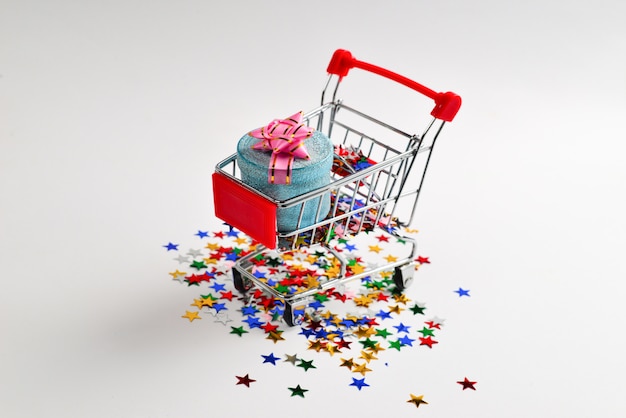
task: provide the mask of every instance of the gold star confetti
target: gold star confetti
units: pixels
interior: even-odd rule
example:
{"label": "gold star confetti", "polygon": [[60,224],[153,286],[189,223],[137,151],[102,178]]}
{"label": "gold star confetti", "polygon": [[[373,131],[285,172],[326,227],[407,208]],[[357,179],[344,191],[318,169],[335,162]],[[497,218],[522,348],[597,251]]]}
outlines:
{"label": "gold star confetti", "polygon": [[242,237],[238,237],[234,240],[238,245],[242,245],[246,243],[247,241],[248,240]]}
{"label": "gold star confetti", "polygon": [[354,365],[353,358],[347,359],[345,359],[341,358],[342,363],[341,363],[340,367],[346,367],[350,370],[352,370],[352,368]]}
{"label": "gold star confetti", "polygon": [[366,267],[360,264],[356,264],[352,266],[349,266],[349,270],[355,275],[359,274],[365,271],[366,269]]}
{"label": "gold star confetti", "polygon": [[380,343],[377,343],[373,346],[368,348],[374,353],[378,353],[379,351],[383,351],[386,349],[382,347],[381,348]]}
{"label": "gold star confetti", "polygon": [[354,363],[352,372],[353,371],[355,373],[361,373],[364,377],[366,373],[372,371],[371,369],[367,368],[367,364],[366,362],[362,364]]}
{"label": "gold star confetti", "polygon": [[334,265],[326,270],[326,273],[327,277],[331,278],[335,278],[339,276],[341,270],[339,265]]}
{"label": "gold star confetti", "polygon": [[284,339],[281,335],[283,331],[276,330],[276,331],[270,331],[266,339],[271,340],[275,343]]}
{"label": "gold star confetti", "polygon": [[416,407],[419,407],[420,404],[427,404],[429,403],[423,400],[423,395],[416,396],[410,393],[411,399],[406,402],[410,403],[414,403]]}
{"label": "gold star confetti", "polygon": [[354,303],[358,306],[369,307],[369,306],[373,301],[369,295],[360,295],[360,296],[353,299]]}
{"label": "gold star confetti", "polygon": [[216,299],[214,299],[209,296],[210,297],[204,298],[202,299],[201,306],[202,307],[206,306],[210,308],[216,303]]}
{"label": "gold star confetti", "polygon": [[324,350],[327,351],[332,357],[336,351],[338,351],[336,346],[334,344],[328,343],[326,345],[325,343]]}
{"label": "gold star confetti", "polygon": [[186,272],[182,272],[177,269],[173,272],[168,273],[172,276],[172,278],[175,280],[179,280],[179,277],[183,277],[187,274]]}
{"label": "gold star confetti", "polygon": [[317,352],[318,352],[323,348],[322,344],[320,340],[312,340],[314,341],[309,341],[309,345],[308,349],[313,350],[314,350]]}
{"label": "gold star confetti", "polygon": [[406,305],[410,301],[404,293],[399,293],[401,294],[394,294],[393,297],[396,302],[401,303]]}
{"label": "gold star confetti", "polygon": [[186,314],[181,317],[183,318],[187,318],[191,322],[196,319],[203,319],[199,316],[199,312],[196,312],[186,311]]}
{"label": "gold star confetti", "polygon": [[203,300],[201,299],[194,299],[194,302],[189,306],[194,306],[198,308],[198,309],[202,308],[203,304]]}
{"label": "gold star confetti", "polygon": [[378,358],[373,354],[375,353],[365,351],[361,351],[361,356],[359,357],[363,359],[368,363],[372,360],[377,360]]}
{"label": "gold star confetti", "polygon": [[369,251],[372,252],[378,253],[383,250],[382,249],[380,246],[376,245],[370,245],[369,247]]}
{"label": "gold star confetti", "polygon": [[405,309],[402,308],[398,305],[392,305],[394,306],[390,306],[389,309],[390,313],[394,313],[398,314]]}

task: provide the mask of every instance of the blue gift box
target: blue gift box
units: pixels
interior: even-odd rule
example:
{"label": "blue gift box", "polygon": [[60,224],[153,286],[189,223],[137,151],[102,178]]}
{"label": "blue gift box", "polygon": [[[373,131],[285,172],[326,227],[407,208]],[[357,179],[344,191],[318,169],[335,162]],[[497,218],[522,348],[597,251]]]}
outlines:
{"label": "blue gift box", "polygon": [[[329,138],[321,132],[315,130],[311,136],[303,142],[311,159],[293,159],[290,184],[273,184],[268,179],[268,169],[270,162],[271,152],[253,149],[252,145],[256,144],[261,140],[245,134],[239,141],[237,147],[238,161],[242,181],[253,188],[278,201],[283,201],[326,186],[330,183],[332,165],[333,161],[333,145]],[[300,228],[309,226],[325,218],[330,210],[330,192],[319,197],[305,202]],[[301,208],[300,204],[293,207],[277,208],[277,227],[279,232],[286,233],[296,230]],[[322,200],[319,215],[316,215],[320,198]]]}

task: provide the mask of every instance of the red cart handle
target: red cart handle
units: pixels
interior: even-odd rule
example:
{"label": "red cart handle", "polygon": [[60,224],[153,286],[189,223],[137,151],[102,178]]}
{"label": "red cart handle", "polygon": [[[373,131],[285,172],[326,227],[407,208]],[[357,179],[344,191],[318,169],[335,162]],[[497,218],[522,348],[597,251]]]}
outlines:
{"label": "red cart handle", "polygon": [[436,105],[430,113],[434,117],[449,122],[453,120],[461,105],[461,98],[456,94],[451,92],[441,93],[436,92],[416,82],[398,74],[378,66],[355,59],[350,52],[346,50],[339,49],[334,52],[326,72],[339,76],[340,81],[347,74],[351,68],[359,68],[377,74],[395,81],[408,87],[434,100]]}

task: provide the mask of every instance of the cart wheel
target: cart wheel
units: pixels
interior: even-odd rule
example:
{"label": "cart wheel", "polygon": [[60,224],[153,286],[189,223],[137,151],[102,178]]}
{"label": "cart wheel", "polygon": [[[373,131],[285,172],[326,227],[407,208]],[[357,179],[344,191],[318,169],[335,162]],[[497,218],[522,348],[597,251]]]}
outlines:
{"label": "cart wheel", "polygon": [[394,272],[393,279],[396,286],[396,291],[401,292],[412,284],[415,269],[414,268],[414,264],[410,263],[405,265],[396,267]]}
{"label": "cart wheel", "polygon": [[234,268],[232,269],[233,281],[235,289],[239,291],[240,293],[245,294],[247,291],[248,287],[246,286],[246,282],[239,271]]}
{"label": "cart wheel", "polygon": [[302,323],[302,317],[298,316],[297,318],[294,314],[293,307],[294,306],[290,303],[285,301],[284,307],[283,318],[286,324],[291,327],[299,324]]}

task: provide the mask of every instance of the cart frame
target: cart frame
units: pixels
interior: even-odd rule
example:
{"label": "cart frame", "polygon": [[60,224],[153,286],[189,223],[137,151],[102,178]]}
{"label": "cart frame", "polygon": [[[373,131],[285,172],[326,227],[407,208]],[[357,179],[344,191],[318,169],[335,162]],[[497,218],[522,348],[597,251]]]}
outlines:
{"label": "cart frame", "polygon": [[[232,268],[235,288],[244,294],[253,286],[284,303],[283,319],[290,327],[301,320],[294,307],[306,304],[318,293],[343,283],[393,269],[393,280],[397,290],[402,291],[412,283],[416,263],[417,245],[415,239],[399,234],[399,228],[412,224],[421,189],[435,143],[445,123],[453,120],[461,105],[461,98],[452,92],[438,93],[418,83],[383,68],[357,60],[347,50],[336,50],[328,66],[328,79],[322,93],[321,106],[303,115],[303,122],[326,134],[338,150],[344,150],[369,162],[364,167],[355,167],[345,156],[335,152],[332,177],[329,185],[286,200],[276,200],[242,183],[235,153],[217,164],[213,177],[214,200],[216,216],[253,238],[258,244],[255,250],[240,258]],[[431,112],[432,117],[421,135],[407,133],[344,104],[337,96],[339,86],[351,68],[360,68],[398,82],[434,100],[436,105]],[[288,294],[282,293],[253,275],[255,257],[269,250],[281,252],[296,250],[303,247],[321,246],[338,261],[340,268],[337,277],[328,277],[318,286]],[[347,237],[378,228],[410,244],[408,255],[388,264],[373,267],[357,274],[347,275],[348,260],[330,243],[337,236]],[[278,231],[276,225],[277,210],[296,207],[299,214],[296,229],[286,232]],[[316,215],[314,224],[302,226],[301,222],[306,205],[314,205]],[[331,198],[330,212],[325,214],[321,212],[323,198]],[[399,215],[407,210],[408,220],[402,221]],[[325,99],[332,90],[331,101]],[[409,201],[408,207],[399,203]],[[395,146],[404,143],[403,149]]]}

